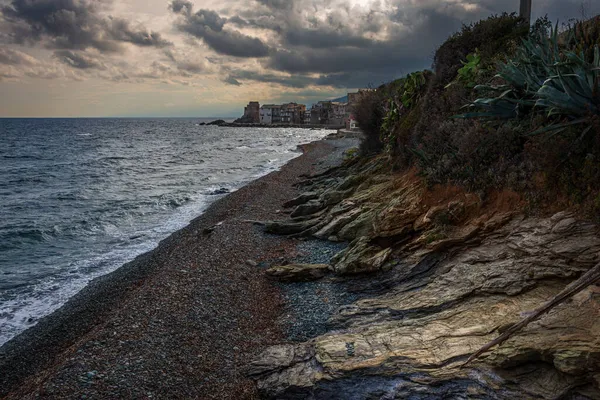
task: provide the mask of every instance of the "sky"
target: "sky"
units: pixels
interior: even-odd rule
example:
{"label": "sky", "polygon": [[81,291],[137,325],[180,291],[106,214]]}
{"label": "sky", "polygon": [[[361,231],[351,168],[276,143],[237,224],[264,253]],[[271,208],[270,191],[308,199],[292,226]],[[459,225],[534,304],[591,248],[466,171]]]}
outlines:
{"label": "sky", "polygon": [[[240,116],[247,101],[256,100],[265,103],[298,102],[308,104],[321,100],[339,97],[358,88],[378,85],[413,71],[430,67],[435,49],[464,23],[469,23],[494,14],[517,11],[520,0],[149,0],[0,0],[0,117],[121,117],[136,116],[179,117]],[[600,0],[533,0],[534,18],[545,15],[561,21],[600,14]]]}

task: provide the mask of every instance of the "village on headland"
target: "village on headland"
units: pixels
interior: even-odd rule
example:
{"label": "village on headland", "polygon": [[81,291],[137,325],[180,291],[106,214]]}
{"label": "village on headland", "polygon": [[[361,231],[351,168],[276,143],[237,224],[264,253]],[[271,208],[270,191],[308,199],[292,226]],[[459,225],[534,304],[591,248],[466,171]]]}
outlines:
{"label": "village on headland", "polygon": [[282,104],[265,104],[261,106],[258,101],[252,101],[245,107],[243,116],[230,123],[220,120],[212,122],[208,125],[228,126],[261,127],[291,127],[342,129],[357,129],[357,123],[353,111],[359,101],[361,94],[371,89],[360,89],[356,92],[349,93],[344,97],[333,100],[320,101],[314,104],[308,109],[306,105],[294,102]]}

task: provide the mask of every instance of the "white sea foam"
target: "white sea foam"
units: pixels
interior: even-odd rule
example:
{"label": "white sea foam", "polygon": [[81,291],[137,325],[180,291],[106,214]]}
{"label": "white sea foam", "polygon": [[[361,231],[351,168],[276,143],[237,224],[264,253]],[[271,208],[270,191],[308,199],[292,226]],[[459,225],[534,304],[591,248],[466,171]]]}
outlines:
{"label": "white sea foam", "polygon": [[[34,276],[24,285],[8,290],[0,296],[0,346],[60,307],[95,278],[111,272],[137,256],[156,247],[159,241],[181,228],[205,211],[210,204],[223,196],[210,194],[223,188],[233,192],[248,182],[273,171],[300,154],[297,150],[297,145],[321,138],[331,132],[323,131],[294,130],[290,132],[264,129],[273,137],[262,141],[243,136],[231,138],[241,145],[226,151],[227,145],[212,149],[219,154],[212,158],[200,151],[192,153],[195,160],[200,160],[198,172],[190,171],[185,173],[206,174],[198,177],[194,192],[181,195],[165,195],[154,202],[144,199],[152,208],[127,210],[110,210],[105,220],[87,222],[79,233],[73,234],[74,226],[50,225],[55,233],[44,239],[50,245],[70,231],[74,239],[85,234],[91,238],[84,244],[90,248],[80,246],[72,255],[57,255],[44,261],[51,272]],[[96,174],[93,181],[85,187],[86,199],[74,198],[62,202],[83,207],[96,199],[98,190],[104,190],[102,174]],[[123,173],[129,174],[132,168],[139,168],[140,161],[136,161],[137,154],[124,152],[116,161],[126,166]],[[7,281],[10,285],[10,276],[16,275],[9,265],[0,265],[0,273],[7,274]],[[121,174],[107,177],[122,185],[121,180],[125,182],[124,191],[128,186]],[[139,188],[151,192],[154,188],[153,181],[148,181]],[[126,196],[116,192],[112,201],[118,204]],[[245,168],[238,160],[240,150],[246,158]],[[101,134],[85,134],[86,141]],[[79,161],[86,165],[94,163],[84,158]],[[257,134],[255,129],[243,133],[247,135]],[[105,156],[116,157],[112,151],[107,151]],[[153,164],[151,170],[161,171],[157,165]],[[172,173],[165,166],[165,177]],[[62,241],[56,248],[67,247]],[[233,135],[240,135],[241,131],[231,131]],[[254,163],[254,157],[261,162]],[[32,275],[40,271],[34,270]],[[135,144],[129,148],[135,149]]]}

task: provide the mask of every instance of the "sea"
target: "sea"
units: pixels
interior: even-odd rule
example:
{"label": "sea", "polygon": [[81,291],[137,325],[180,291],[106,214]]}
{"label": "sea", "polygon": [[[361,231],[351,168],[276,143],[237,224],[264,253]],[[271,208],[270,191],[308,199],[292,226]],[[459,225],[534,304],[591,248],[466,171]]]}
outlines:
{"label": "sea", "polygon": [[156,247],[159,242],[197,217],[214,201],[255,179],[278,169],[288,161],[300,155],[296,146],[325,137],[332,131],[285,128],[231,128],[199,125],[208,120],[199,118],[149,119],[0,119],[0,346],[57,309],[93,279],[110,272],[139,255]]}

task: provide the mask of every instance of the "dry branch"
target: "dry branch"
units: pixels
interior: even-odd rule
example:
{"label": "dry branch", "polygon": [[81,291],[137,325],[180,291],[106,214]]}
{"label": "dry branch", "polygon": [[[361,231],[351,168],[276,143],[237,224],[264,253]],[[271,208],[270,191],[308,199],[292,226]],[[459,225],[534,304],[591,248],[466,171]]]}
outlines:
{"label": "dry branch", "polygon": [[562,291],[549,301],[531,313],[531,315],[512,326],[496,339],[488,343],[470,357],[460,368],[464,367],[481,355],[493,347],[501,344],[510,338],[514,334],[524,328],[529,324],[567,299],[580,292],[590,285],[600,280],[600,264],[598,264],[578,279],[570,284]]}

